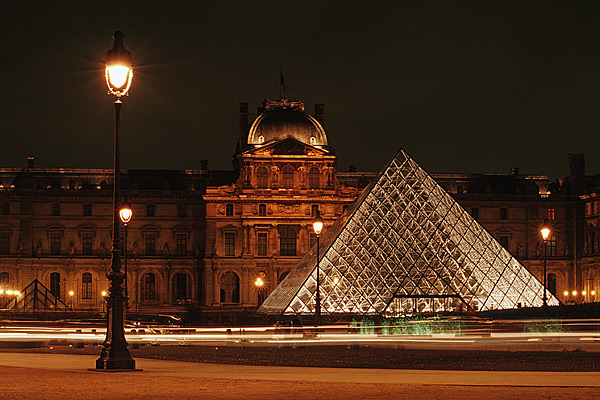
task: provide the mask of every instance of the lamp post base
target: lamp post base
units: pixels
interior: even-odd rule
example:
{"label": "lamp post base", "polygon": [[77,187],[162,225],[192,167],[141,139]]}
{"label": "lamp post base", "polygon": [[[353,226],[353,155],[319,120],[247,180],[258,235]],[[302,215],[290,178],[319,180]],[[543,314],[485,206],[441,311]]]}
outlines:
{"label": "lamp post base", "polygon": [[120,354],[116,354],[111,357],[111,355],[105,353],[107,349],[104,349],[99,359],[96,360],[96,370],[135,370],[135,360],[131,358],[128,350],[126,350]]}

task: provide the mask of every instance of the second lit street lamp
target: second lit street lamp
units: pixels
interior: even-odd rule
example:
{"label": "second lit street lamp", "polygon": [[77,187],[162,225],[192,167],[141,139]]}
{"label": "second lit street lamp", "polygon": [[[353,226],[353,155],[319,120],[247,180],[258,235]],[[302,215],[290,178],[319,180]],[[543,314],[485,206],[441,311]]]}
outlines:
{"label": "second lit street lamp", "polygon": [[128,224],[132,217],[132,209],[126,204],[121,208],[119,212],[120,218],[124,225],[124,241],[123,248],[124,268],[124,272],[125,280],[124,284],[125,298],[125,308],[128,309],[129,307],[128,284],[128,280],[127,275],[128,272],[127,267],[127,245],[128,241],[127,238]]}
{"label": "second lit street lamp", "polygon": [[544,254],[543,277],[543,308],[547,307],[547,292],[546,294],[547,288],[547,240],[550,232],[550,228],[544,227],[541,231],[542,236],[544,244],[544,251],[543,249]]}
{"label": "second lit street lamp", "polygon": [[119,207],[120,157],[119,148],[121,97],[126,96],[131,85],[133,73],[133,63],[131,53],[123,47],[123,34],[120,30],[113,35],[114,43],[113,48],[106,53],[105,66],[105,76],[109,94],[117,97],[114,102],[115,116],[114,151],[113,186],[113,223],[111,261],[111,271],[106,275],[110,282],[109,293],[107,300],[107,331],[100,357],[96,361],[96,369],[107,370],[135,370],[135,361],[131,357],[125,337],[124,328],[124,310],[125,298],[122,284],[124,280],[124,275],[121,271],[121,254],[119,216]]}
{"label": "second lit street lamp", "polygon": [[316,288],[315,311],[315,317],[316,325],[319,326],[321,322],[321,309],[320,286],[320,279],[319,264],[320,260],[319,249],[319,237],[323,227],[323,221],[321,217],[318,209],[317,208],[315,217],[313,221],[313,228],[316,235],[317,240],[316,267]]}

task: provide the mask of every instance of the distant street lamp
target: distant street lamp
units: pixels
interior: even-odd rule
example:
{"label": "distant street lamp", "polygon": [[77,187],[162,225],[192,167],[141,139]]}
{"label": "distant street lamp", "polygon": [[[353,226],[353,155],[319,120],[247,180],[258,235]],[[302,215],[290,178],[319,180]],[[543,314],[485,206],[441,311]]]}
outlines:
{"label": "distant street lamp", "polygon": [[544,227],[541,232],[543,238],[544,246],[544,255],[543,278],[543,308],[547,307],[547,292],[546,294],[547,286],[547,240],[550,233],[550,228]]}
{"label": "distant street lamp", "polygon": [[128,224],[132,217],[132,212],[131,208],[127,205],[126,205],[121,208],[119,212],[120,218],[124,225],[124,243],[123,247],[124,269],[124,273],[125,279],[124,283],[125,299],[125,309],[129,309],[129,298],[128,293],[127,256],[127,246],[128,242],[127,238]]}
{"label": "distant street lamp", "polygon": [[321,232],[323,228],[323,221],[320,215],[320,212],[317,208],[315,217],[313,221],[313,228],[317,238],[316,269],[316,292],[315,315],[316,325],[319,326],[321,322],[321,310],[320,287],[320,281],[319,264],[320,260],[319,249],[319,237]]}
{"label": "distant street lamp", "polygon": [[107,331],[100,357],[96,361],[96,369],[120,369],[124,370],[135,369],[135,361],[131,357],[125,337],[124,328],[124,298],[122,283],[124,279],[124,275],[121,271],[120,259],[121,255],[120,241],[119,210],[120,155],[119,148],[121,98],[127,94],[131,85],[133,74],[133,62],[131,53],[123,47],[123,34],[120,30],[113,35],[114,43],[113,48],[106,53],[105,66],[105,76],[109,94],[117,97],[114,102],[115,116],[113,185],[113,225],[111,259],[111,271],[106,275],[110,283],[107,305]]}
{"label": "distant street lamp", "polygon": [[69,295],[71,307],[71,310],[73,310],[73,301],[74,291],[72,290],[68,293]]}

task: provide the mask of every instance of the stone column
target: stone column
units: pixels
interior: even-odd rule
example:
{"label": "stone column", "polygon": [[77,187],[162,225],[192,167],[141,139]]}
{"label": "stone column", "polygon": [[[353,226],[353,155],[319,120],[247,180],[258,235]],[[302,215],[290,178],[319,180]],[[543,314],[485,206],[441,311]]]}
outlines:
{"label": "stone column", "polygon": [[212,267],[213,275],[212,273],[213,279],[213,306],[217,306],[220,305],[220,283],[218,277],[218,273],[219,269],[217,265],[213,265]]}

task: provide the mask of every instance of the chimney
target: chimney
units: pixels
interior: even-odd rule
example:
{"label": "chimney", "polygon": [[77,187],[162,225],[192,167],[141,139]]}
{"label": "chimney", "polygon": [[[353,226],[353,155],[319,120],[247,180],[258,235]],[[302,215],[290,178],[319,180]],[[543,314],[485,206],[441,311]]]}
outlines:
{"label": "chimney", "polygon": [[244,138],[247,134],[248,130],[248,106],[249,102],[239,102],[239,132],[240,138]]}
{"label": "chimney", "polygon": [[35,157],[33,157],[31,156],[27,158],[28,166],[28,168],[34,168]]}
{"label": "chimney", "polygon": [[349,168],[349,172],[353,173],[357,172],[357,166],[355,165],[350,165]]}
{"label": "chimney", "polygon": [[325,105],[323,104],[315,104],[315,117],[319,123],[323,126],[324,126],[324,115],[325,117],[324,111]]}

